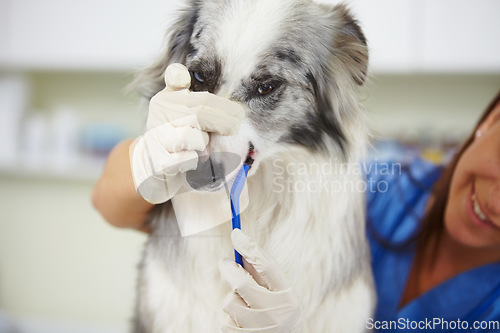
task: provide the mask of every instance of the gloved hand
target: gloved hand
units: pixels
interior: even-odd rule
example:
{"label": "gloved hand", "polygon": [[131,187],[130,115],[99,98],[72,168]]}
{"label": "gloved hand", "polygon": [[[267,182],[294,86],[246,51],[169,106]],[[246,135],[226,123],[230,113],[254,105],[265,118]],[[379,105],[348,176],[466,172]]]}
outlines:
{"label": "gloved hand", "polygon": [[251,240],[239,229],[234,229],[231,235],[234,248],[244,257],[246,270],[238,264],[231,260],[226,260],[219,263],[219,268],[222,278],[230,285],[233,290],[224,300],[223,310],[230,316],[222,328],[223,332],[276,332],[285,333],[301,331],[301,311],[299,303],[288,283],[286,278],[273,259],[267,256],[255,242]]}
{"label": "gloved hand", "polygon": [[172,64],[167,69],[165,75],[166,88],[154,96],[150,101],[146,133],[135,141],[131,146],[130,151],[132,172],[136,189],[145,200],[154,204],[166,202],[176,194],[185,178],[185,172],[196,169],[198,160],[198,151],[203,151],[209,142],[208,131],[223,135],[233,135],[238,131],[240,123],[244,116],[244,110],[239,104],[207,92],[192,92],[188,90],[191,78],[187,68],[180,64]]}

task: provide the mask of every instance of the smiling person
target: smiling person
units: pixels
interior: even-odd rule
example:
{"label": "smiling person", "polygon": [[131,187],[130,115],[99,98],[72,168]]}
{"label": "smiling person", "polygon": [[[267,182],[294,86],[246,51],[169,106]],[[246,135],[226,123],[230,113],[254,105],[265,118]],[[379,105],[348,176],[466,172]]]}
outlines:
{"label": "smiling person", "polygon": [[488,332],[500,330],[500,92],[484,113],[474,131],[449,164],[445,167],[438,167],[419,160],[401,169],[401,174],[386,176],[368,174],[368,180],[387,183],[387,192],[368,193],[367,204],[368,233],[371,245],[372,263],[378,298],[375,316],[367,322],[367,327],[383,332],[422,329],[429,331],[453,331],[463,329]]}

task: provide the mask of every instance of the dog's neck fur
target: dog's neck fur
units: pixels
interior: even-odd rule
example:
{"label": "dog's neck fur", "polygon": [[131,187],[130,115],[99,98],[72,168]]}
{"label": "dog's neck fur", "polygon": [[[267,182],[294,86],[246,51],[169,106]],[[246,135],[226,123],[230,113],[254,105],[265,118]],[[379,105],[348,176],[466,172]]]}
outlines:
{"label": "dog's neck fur", "polygon": [[[361,175],[346,170],[347,163],[342,163],[318,154],[313,154],[302,149],[292,154],[285,154],[260,164],[257,173],[248,180],[250,199],[249,207],[242,215],[243,229],[254,237],[263,248],[275,258],[296,288],[305,288],[297,292],[311,298],[306,304],[312,304],[313,300],[321,304],[322,296],[344,287],[358,274],[367,271],[368,255],[364,229],[364,218],[363,193],[334,189],[335,184],[354,184],[354,189],[362,179]],[[331,166],[331,173],[304,172],[301,167],[308,168],[312,166],[326,167]],[[327,187],[322,190],[302,188],[295,184],[315,184],[319,186],[326,183]],[[318,243],[302,246],[302,239],[315,239]],[[293,174],[286,174],[287,167]],[[309,280],[310,284],[304,284],[304,279]],[[291,184],[290,192],[286,184]],[[306,288],[312,285],[316,288]]]}
{"label": "dog's neck fur", "polygon": [[[308,331],[325,331],[328,322],[322,317],[332,315],[336,311],[341,315],[345,309],[332,307],[331,302],[338,302],[339,306],[353,302],[368,308],[371,301],[368,293],[356,294],[360,279],[371,283],[369,261],[364,226],[363,194],[355,191],[279,191],[277,176],[282,177],[283,184],[314,183],[320,184],[339,181],[359,182],[363,177],[356,173],[312,173],[300,172],[293,166],[331,165],[342,169],[346,164],[322,155],[311,153],[304,149],[299,149],[293,153],[279,154],[270,159],[264,159],[259,165],[256,174],[248,179],[249,196],[250,200],[248,208],[242,213],[242,229],[259,244],[268,255],[275,259],[289,280],[294,291],[306,307],[302,309],[304,322],[314,326]],[[154,231],[146,250],[148,254],[142,264],[144,275],[140,278],[149,280],[144,290],[139,289],[142,294],[150,294],[148,303],[139,303],[139,308],[150,309],[155,313],[167,313],[174,311],[165,299],[175,299],[174,304],[190,304],[191,313],[198,313],[196,321],[185,312],[182,317],[159,319],[159,327],[168,326],[170,331],[187,330],[192,326],[192,331],[196,331],[197,324],[219,324],[214,318],[222,313],[215,305],[223,300],[218,298],[229,293],[227,285],[220,279],[216,263],[222,258],[233,255],[229,234],[231,229],[228,222],[216,228],[218,237],[195,237],[181,238],[172,211],[167,209],[167,215],[158,214],[154,222]],[[353,155],[351,161],[359,162],[358,157]],[[324,301],[331,305],[324,306]],[[165,319],[169,324],[162,324]]]}

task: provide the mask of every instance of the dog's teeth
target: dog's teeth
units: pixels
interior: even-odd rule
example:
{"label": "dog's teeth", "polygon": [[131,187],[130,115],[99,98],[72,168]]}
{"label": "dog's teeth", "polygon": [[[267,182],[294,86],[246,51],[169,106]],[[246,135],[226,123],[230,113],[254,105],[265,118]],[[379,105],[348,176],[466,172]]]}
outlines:
{"label": "dog's teeth", "polygon": [[477,199],[475,193],[472,197],[473,204],[474,210],[474,211],[479,218],[484,221],[487,221],[487,219],[486,215],[482,212],[480,207],[477,201]]}

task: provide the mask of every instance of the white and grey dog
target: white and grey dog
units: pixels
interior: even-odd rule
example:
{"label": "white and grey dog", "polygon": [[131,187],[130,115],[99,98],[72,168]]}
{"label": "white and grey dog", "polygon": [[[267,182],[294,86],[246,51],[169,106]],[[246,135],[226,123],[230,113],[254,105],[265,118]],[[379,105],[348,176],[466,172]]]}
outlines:
{"label": "white and grey dog", "polygon": [[[184,63],[192,75],[192,91],[207,91],[241,103],[246,111],[239,136],[249,144],[248,154],[255,160],[248,179],[249,205],[242,216],[245,232],[276,260],[292,285],[301,305],[305,332],[362,332],[373,308],[374,296],[364,224],[364,194],[341,184],[357,184],[363,180],[359,172],[349,172],[349,164],[359,162],[363,156],[367,139],[363,110],[355,91],[365,81],[368,62],[368,50],[363,33],[344,5],[329,6],[306,0],[191,0],[170,32],[166,54],[142,75],[150,96],[164,88],[163,74],[169,63]],[[225,237],[182,238],[169,202],[156,208],[152,221],[153,232],[147,243],[139,277],[135,332],[219,332],[223,299],[230,290],[218,273],[218,260],[232,254],[229,222],[218,227]]]}

